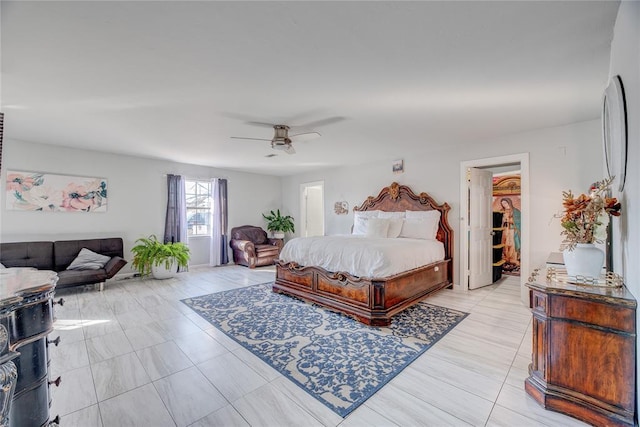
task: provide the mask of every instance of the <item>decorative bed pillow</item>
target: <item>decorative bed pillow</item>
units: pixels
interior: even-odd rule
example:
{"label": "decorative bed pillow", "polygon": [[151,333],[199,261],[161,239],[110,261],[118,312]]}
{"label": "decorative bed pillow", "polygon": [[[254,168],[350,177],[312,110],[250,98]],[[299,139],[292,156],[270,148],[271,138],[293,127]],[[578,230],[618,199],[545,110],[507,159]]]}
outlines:
{"label": "decorative bed pillow", "polygon": [[386,238],[388,232],[390,219],[372,218],[368,218],[368,224],[366,232],[366,237]]}
{"label": "decorative bed pillow", "polygon": [[111,257],[99,254],[96,253],[86,248],[82,248],[77,256],[71,263],[67,268],[67,270],[97,270],[103,268],[106,264],[111,258]]}
{"label": "decorative bed pillow", "polygon": [[354,224],[352,232],[353,235],[365,235],[367,231],[369,218],[363,217],[355,217],[354,220]]}
{"label": "decorative bed pillow", "polygon": [[441,213],[437,210],[431,210],[429,211],[406,211],[406,219],[413,220],[421,220],[426,222],[425,227],[427,228],[429,235],[428,239],[436,239]]}
{"label": "decorative bed pillow", "polygon": [[354,212],[354,225],[352,233],[354,235],[366,235],[367,230],[368,226],[368,220],[371,218],[377,218],[381,211],[377,210],[372,211],[358,211]]}
{"label": "decorative bed pillow", "polygon": [[399,237],[402,228],[402,224],[405,217],[405,212],[391,212],[381,211],[377,218],[384,218],[389,219],[389,229],[387,235],[388,238],[395,238]]}
{"label": "decorative bed pillow", "polygon": [[405,212],[392,212],[380,211],[379,215],[376,217],[381,218],[385,218],[404,219],[405,217]]}
{"label": "decorative bed pillow", "polygon": [[389,226],[387,234],[388,239],[389,238],[398,238],[400,235],[404,221],[404,219],[402,218],[390,218],[389,221]]}
{"label": "decorative bed pillow", "polygon": [[430,231],[428,222],[423,220],[415,219],[405,219],[401,230],[400,237],[408,238],[429,240],[433,240],[433,238]]}
{"label": "decorative bed pillow", "polygon": [[5,269],[6,268],[1,262],[0,265],[0,269]]}
{"label": "decorative bed pillow", "polygon": [[355,211],[354,213],[354,217],[375,218],[379,217],[379,215],[383,212],[379,210],[373,210],[371,211]]}

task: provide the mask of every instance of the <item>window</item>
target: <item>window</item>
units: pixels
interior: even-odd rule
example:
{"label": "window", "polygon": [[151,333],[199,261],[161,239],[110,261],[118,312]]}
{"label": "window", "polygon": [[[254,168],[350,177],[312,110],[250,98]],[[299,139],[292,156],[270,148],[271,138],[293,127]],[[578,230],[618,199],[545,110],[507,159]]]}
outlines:
{"label": "window", "polygon": [[186,203],[187,213],[186,211],[188,236],[211,236],[211,215],[212,185],[210,181],[203,181],[185,180],[185,187]]}

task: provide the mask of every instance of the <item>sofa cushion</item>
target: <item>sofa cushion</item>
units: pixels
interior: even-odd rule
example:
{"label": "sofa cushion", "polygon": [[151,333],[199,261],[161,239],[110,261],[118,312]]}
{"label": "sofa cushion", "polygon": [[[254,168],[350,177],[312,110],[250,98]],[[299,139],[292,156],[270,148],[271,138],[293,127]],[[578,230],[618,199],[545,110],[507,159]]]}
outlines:
{"label": "sofa cushion", "polygon": [[105,281],[108,278],[105,269],[100,269],[96,270],[66,270],[58,272],[58,281],[56,285],[57,288],[68,286],[76,285],[97,283]]}
{"label": "sofa cushion", "polygon": [[53,242],[35,241],[37,242],[26,242],[4,243],[0,244],[0,262],[7,267],[33,267],[42,270],[54,270],[53,255]]}
{"label": "sofa cushion", "polygon": [[276,258],[279,254],[279,247],[272,245],[255,245],[256,253],[258,257],[272,256],[276,256]]}
{"label": "sofa cushion", "polygon": [[77,256],[71,263],[67,268],[67,270],[97,270],[103,268],[106,264],[111,258],[111,257],[104,255],[99,254],[92,251],[86,248],[82,248]]}
{"label": "sofa cushion", "polygon": [[118,256],[123,257],[123,242],[121,238],[106,238],[104,239],[70,240],[66,241],[58,241],[54,242],[54,255],[55,271],[61,271],[65,270],[77,256],[82,248],[86,248],[96,253],[110,257]]}

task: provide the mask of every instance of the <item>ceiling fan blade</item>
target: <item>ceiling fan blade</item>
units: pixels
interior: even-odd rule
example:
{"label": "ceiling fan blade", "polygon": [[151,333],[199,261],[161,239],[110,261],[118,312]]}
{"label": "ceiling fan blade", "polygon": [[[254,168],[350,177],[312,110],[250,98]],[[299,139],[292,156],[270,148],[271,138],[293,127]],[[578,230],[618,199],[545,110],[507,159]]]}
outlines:
{"label": "ceiling fan blade", "polygon": [[321,136],[321,134],[317,132],[307,132],[298,134],[292,135],[289,137],[297,142],[300,141],[306,141],[311,140],[317,138]]}
{"label": "ceiling fan blade", "polygon": [[273,128],[274,126],[274,124],[270,123],[254,121],[246,121],[245,123],[249,125]]}
{"label": "ceiling fan blade", "polygon": [[301,125],[297,125],[294,127],[299,128],[308,128],[306,129],[320,127],[326,125],[335,123],[346,120],[346,117],[338,116],[334,117],[331,117],[315,121]]}
{"label": "ceiling fan blade", "polygon": [[271,139],[256,138],[242,137],[238,137],[232,136],[229,138],[234,139],[252,140],[265,141],[271,141]]}
{"label": "ceiling fan blade", "polygon": [[286,149],[284,151],[288,154],[295,154],[296,152],[292,145],[288,145]]}

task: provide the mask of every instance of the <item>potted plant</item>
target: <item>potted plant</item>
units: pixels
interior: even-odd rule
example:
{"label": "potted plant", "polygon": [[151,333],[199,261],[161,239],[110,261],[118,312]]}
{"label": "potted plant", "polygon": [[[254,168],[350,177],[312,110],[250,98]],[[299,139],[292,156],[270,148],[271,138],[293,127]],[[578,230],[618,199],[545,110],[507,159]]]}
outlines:
{"label": "potted plant", "polygon": [[157,240],[156,235],[152,235],[147,238],[141,238],[136,241],[136,245],[130,250],[134,255],[132,265],[140,274],[143,277],[152,274],[155,279],[166,279],[174,276],[179,267],[187,268],[190,257],[190,250],[183,242],[167,243],[163,243]]}
{"label": "potted plant", "polygon": [[569,276],[599,278],[604,264],[604,254],[602,250],[594,246],[595,243],[604,243],[607,238],[607,228],[611,216],[620,216],[621,205],[616,198],[608,197],[610,185],[614,177],[593,184],[588,194],[574,195],[571,190],[563,192],[563,203],[564,213],[556,216],[561,217],[562,235],[564,237],[561,248],[563,252],[564,263]]}
{"label": "potted plant", "polygon": [[264,219],[267,221],[267,229],[272,232],[273,238],[284,238],[284,233],[289,232],[295,232],[294,223],[293,217],[287,215],[283,217],[278,209],[275,213],[272,209],[268,215],[262,214]]}

